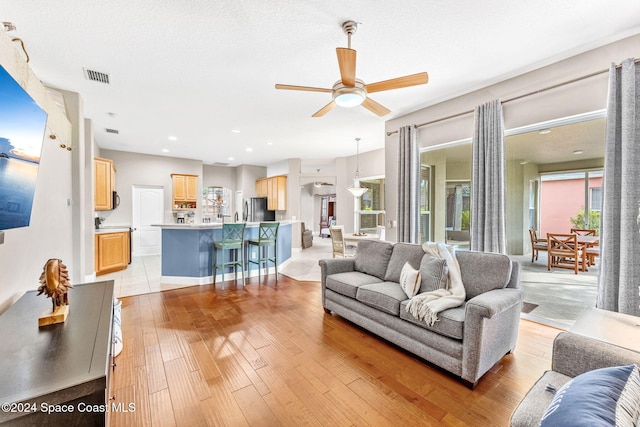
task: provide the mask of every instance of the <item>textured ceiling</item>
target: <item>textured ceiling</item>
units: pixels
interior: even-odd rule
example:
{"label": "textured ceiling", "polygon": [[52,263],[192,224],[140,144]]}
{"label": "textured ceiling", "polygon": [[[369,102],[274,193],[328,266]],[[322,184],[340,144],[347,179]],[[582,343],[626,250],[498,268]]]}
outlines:
{"label": "textured ceiling", "polygon": [[[46,85],[81,93],[85,116],[93,121],[96,141],[101,148],[196,159],[211,163],[269,165],[293,156],[315,164],[355,153],[354,137],[361,137],[360,150],[364,152],[384,147],[384,121],[640,32],[640,3],[636,0],[588,0],[488,1],[292,0],[194,0],[98,1],[2,0],[0,20],[11,22],[18,28],[9,35],[23,39],[35,73]],[[330,101],[330,93],[276,91],[273,84],[280,83],[330,88],[339,77],[335,47],[346,47],[347,40],[339,24],[350,18],[361,23],[351,42],[357,53],[357,77],[369,83],[424,71],[429,72],[430,84],[373,94],[372,98],[392,111],[381,119],[362,107],[347,109],[337,107],[322,118],[310,118],[313,113]],[[85,80],[83,67],[110,74],[110,85]],[[119,130],[119,135],[106,133],[106,128]]]}

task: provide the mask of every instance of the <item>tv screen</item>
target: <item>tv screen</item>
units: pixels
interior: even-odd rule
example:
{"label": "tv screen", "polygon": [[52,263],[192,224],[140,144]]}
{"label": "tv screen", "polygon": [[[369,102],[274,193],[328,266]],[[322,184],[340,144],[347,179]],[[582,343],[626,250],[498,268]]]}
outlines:
{"label": "tv screen", "polygon": [[46,113],[11,76],[4,68],[0,66],[0,230],[29,226],[30,220],[47,117]]}

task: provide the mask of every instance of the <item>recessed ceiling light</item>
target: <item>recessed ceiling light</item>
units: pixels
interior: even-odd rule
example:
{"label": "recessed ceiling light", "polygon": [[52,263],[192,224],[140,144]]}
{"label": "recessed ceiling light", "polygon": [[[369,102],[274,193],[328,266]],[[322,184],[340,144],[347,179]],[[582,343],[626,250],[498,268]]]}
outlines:
{"label": "recessed ceiling light", "polygon": [[574,155],[578,155],[583,154],[583,150],[574,150],[573,153]]}
{"label": "recessed ceiling light", "polygon": [[232,129],[231,131],[234,133],[240,133],[240,130],[238,129]]}
{"label": "recessed ceiling light", "polygon": [[264,144],[271,146],[273,143],[270,141],[268,141]]}
{"label": "recessed ceiling light", "polygon": [[541,135],[543,135],[551,133],[551,129],[543,129],[538,132]]}
{"label": "recessed ceiling light", "polygon": [[169,135],[168,140],[173,141],[177,141],[177,137],[175,136],[170,136]]}
{"label": "recessed ceiling light", "polygon": [[228,157],[228,160],[231,161],[235,160],[234,157]]}
{"label": "recessed ceiling light", "polygon": [[249,147],[245,148],[245,151],[248,152],[252,152],[253,150],[253,148]]}
{"label": "recessed ceiling light", "polygon": [[169,151],[169,149],[163,148],[161,151],[165,153],[168,153]]}

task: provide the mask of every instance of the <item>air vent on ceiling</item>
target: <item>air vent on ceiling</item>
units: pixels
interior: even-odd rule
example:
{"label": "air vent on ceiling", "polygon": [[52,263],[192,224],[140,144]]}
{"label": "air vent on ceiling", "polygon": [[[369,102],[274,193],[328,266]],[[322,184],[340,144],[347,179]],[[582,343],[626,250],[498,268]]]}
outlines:
{"label": "air vent on ceiling", "polygon": [[104,130],[108,133],[115,134],[119,134],[119,130],[107,128]]}
{"label": "air vent on ceiling", "polygon": [[229,166],[229,163],[221,162],[215,162],[211,165],[218,166]]}
{"label": "air vent on ceiling", "polygon": [[110,84],[110,79],[109,74],[97,71],[84,68],[83,69],[86,79],[97,82],[106,84]]}

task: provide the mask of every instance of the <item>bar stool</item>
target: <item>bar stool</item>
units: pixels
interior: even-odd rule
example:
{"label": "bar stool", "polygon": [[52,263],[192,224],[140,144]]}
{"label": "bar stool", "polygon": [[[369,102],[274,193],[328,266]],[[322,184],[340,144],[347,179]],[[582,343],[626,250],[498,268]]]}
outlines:
{"label": "bar stool", "polygon": [[[243,286],[245,285],[244,260],[244,238],[245,224],[229,223],[231,224],[223,224],[222,231],[222,241],[218,242],[214,242],[213,269],[213,283],[216,284],[216,271],[222,268],[222,280],[224,283],[224,276],[226,267],[233,266],[235,279],[237,282],[237,269],[239,266],[242,272]],[[225,262],[225,250],[235,250],[235,258]],[[222,262],[218,264],[218,251],[222,250]]]}
{"label": "bar stool", "polygon": [[[265,223],[261,222],[259,226],[259,231],[258,240],[248,240],[249,248],[249,260],[248,258],[249,268],[252,263],[258,265],[259,281],[261,281],[261,268],[263,262],[265,266],[267,276],[269,272],[268,262],[272,262],[275,266],[276,282],[277,280],[277,235],[279,226],[279,222],[271,222]],[[257,247],[258,249],[257,260],[252,260],[252,247]],[[269,257],[269,247],[273,246],[273,255]]]}

